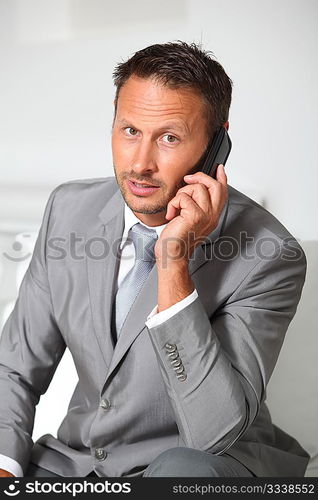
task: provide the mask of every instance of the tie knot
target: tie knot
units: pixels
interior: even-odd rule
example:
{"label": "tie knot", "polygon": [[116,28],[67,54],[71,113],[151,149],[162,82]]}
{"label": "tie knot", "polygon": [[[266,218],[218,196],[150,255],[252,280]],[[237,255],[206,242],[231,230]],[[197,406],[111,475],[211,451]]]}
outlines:
{"label": "tie knot", "polygon": [[129,230],[129,235],[134,244],[136,255],[137,260],[147,261],[151,262],[155,260],[154,253],[154,248],[157,238],[157,234],[155,230],[149,229],[141,224],[137,223]]}

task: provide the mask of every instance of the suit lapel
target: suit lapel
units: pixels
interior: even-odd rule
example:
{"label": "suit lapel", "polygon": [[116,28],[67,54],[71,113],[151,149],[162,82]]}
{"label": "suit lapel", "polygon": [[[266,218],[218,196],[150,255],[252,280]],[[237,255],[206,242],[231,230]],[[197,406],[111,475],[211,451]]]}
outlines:
{"label": "suit lapel", "polygon": [[[121,195],[120,190],[117,190],[103,209],[99,214],[99,220],[96,226],[90,229],[87,235],[87,242],[93,240],[98,242],[100,238],[104,242],[105,254],[102,258],[91,258],[92,249],[86,256],[88,281],[90,300],[95,334],[101,351],[105,361],[106,367],[109,367],[113,355],[114,347],[111,332],[111,308],[114,295],[114,286],[116,282],[119,259],[117,253],[124,227],[124,202]],[[88,248],[93,248],[91,242]],[[102,251],[97,253],[101,255]]]}

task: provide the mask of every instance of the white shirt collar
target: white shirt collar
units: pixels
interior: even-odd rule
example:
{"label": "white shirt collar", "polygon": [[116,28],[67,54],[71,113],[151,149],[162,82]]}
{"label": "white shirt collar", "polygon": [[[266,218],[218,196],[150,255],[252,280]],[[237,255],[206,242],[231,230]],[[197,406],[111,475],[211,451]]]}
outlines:
{"label": "white shirt collar", "polygon": [[161,233],[168,223],[158,226],[151,226],[153,227],[148,226],[142,222],[137,218],[133,212],[125,202],[124,221],[124,229],[121,243],[120,244],[120,251],[127,240],[129,229],[130,231],[131,227],[137,223],[139,223],[143,225],[148,228],[156,231],[159,239]]}

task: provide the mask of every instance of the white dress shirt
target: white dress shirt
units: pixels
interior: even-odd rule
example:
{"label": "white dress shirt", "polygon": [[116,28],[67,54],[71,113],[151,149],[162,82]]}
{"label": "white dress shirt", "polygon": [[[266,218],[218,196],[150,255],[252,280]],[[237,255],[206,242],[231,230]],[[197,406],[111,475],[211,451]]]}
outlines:
{"label": "white dress shirt", "polygon": [[[125,202],[124,223],[124,229],[122,239],[120,245],[121,257],[119,265],[116,292],[125,277],[135,264],[135,249],[132,241],[127,239],[130,228],[138,222],[148,228],[156,231],[159,238],[162,231],[166,227],[167,223],[159,226],[150,227],[140,221]],[[199,296],[195,288],[191,294],[163,311],[158,312],[157,304],[147,317],[146,325],[149,329],[159,325],[190,304]],[[3,469],[18,477],[22,477],[23,475],[22,467],[14,460],[4,455],[0,455],[0,469]]]}
{"label": "white dress shirt", "polygon": [[[125,277],[134,265],[135,261],[135,250],[132,240],[127,241],[128,233],[132,226],[139,222],[141,224],[148,228],[156,231],[159,238],[162,231],[166,227],[167,223],[159,226],[148,226],[140,221],[125,202],[124,227],[123,236],[120,245],[121,255],[117,283],[117,290]],[[148,316],[145,324],[149,328],[159,325],[168,319],[194,301],[198,296],[196,288],[190,295],[166,309],[158,313],[157,304],[153,309]]]}

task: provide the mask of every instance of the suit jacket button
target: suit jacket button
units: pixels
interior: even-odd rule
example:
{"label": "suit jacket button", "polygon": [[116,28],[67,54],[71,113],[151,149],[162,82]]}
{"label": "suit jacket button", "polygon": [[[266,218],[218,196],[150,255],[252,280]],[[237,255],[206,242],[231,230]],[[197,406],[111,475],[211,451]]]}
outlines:
{"label": "suit jacket button", "polygon": [[173,344],[167,343],[166,342],[165,347],[168,352],[172,352],[176,351],[176,344]]}
{"label": "suit jacket button", "polygon": [[176,358],[178,359],[173,359],[175,360],[171,361],[171,365],[175,368],[176,368],[182,365],[181,359],[180,358]]}
{"label": "suit jacket button", "polygon": [[95,458],[100,461],[104,460],[106,458],[107,454],[104,449],[100,448],[96,448],[98,449],[95,449]]}
{"label": "suit jacket button", "polygon": [[179,355],[178,352],[170,352],[168,355],[168,357],[170,358],[170,362],[171,361],[178,359],[179,359]]}
{"label": "suit jacket button", "polygon": [[106,399],[102,399],[100,403],[100,407],[104,409],[104,410],[108,410],[109,409],[111,405],[109,401]]}
{"label": "suit jacket button", "polygon": [[184,372],[185,371],[184,366],[182,363],[181,366],[175,367],[174,366],[174,370],[175,370],[177,374],[180,374]]}

